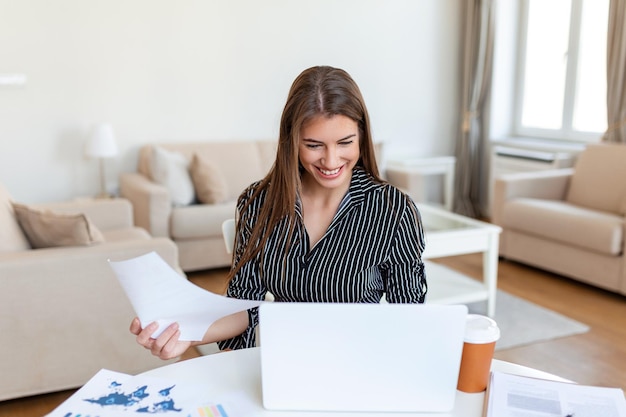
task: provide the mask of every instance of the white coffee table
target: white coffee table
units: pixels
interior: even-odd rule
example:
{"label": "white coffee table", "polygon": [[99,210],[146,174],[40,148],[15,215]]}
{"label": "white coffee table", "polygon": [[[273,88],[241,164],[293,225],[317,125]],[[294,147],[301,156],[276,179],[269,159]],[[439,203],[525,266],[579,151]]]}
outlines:
{"label": "white coffee table", "polygon": [[[273,412],[264,409],[262,403],[260,348],[252,348],[215,354],[192,359],[155,369],[141,374],[148,376],[166,378],[172,381],[203,383],[207,385],[206,398],[198,401],[232,404],[236,409],[232,414],[240,417],[254,416],[309,417],[332,417],[337,416],[346,417],[363,416],[363,413]],[[484,398],[484,393],[470,394],[457,391],[453,412],[432,414],[420,413],[367,413],[367,417],[391,416],[448,417],[481,417]],[[491,365],[493,370],[546,379],[565,380],[551,374],[502,361],[494,360]]]}
{"label": "white coffee table", "polygon": [[436,258],[475,253],[483,253],[483,281],[477,281],[447,267],[431,262],[426,262],[426,268],[428,287],[427,302],[445,304],[462,304],[485,300],[488,304],[487,314],[491,317],[495,316],[496,300],[498,259],[500,227],[453,213],[443,209],[428,205],[418,203],[418,208],[421,214],[425,229],[426,248],[423,256],[425,260]]}

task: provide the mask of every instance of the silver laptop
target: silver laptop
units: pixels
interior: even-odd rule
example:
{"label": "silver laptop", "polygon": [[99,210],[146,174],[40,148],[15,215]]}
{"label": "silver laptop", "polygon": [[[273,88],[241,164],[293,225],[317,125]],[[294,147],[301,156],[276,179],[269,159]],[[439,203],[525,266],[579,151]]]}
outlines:
{"label": "silver laptop", "polygon": [[303,303],[274,303],[263,303],[260,307],[260,339],[263,406],[269,410],[380,412],[446,412],[453,410],[464,335],[467,307],[462,305]]}

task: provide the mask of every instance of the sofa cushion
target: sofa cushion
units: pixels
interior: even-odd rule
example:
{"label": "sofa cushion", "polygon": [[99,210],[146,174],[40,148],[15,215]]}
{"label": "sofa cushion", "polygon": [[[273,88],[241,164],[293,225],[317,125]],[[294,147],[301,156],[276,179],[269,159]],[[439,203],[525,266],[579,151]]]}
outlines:
{"label": "sofa cushion", "polygon": [[221,203],[227,200],[228,194],[228,188],[221,172],[217,169],[215,165],[201,156],[194,154],[190,165],[190,172],[194,187],[197,199],[200,203],[209,204]]}
{"label": "sofa cushion", "polygon": [[201,147],[196,151],[198,155],[213,163],[220,171],[228,184],[228,191],[227,200],[234,200],[253,182],[261,179],[268,173],[263,168],[258,150],[258,145],[254,142],[234,142],[232,143],[215,143],[208,147]]}
{"label": "sofa cushion", "polygon": [[123,242],[133,240],[149,240],[153,237],[144,229],[139,227],[128,227],[130,228],[117,229],[105,231],[101,231],[107,243]]}
{"label": "sofa cushion", "polygon": [[236,209],[236,204],[234,200],[226,203],[211,205],[193,205],[185,207],[173,208],[170,219],[170,234],[173,239],[217,238],[222,239],[222,222],[229,218],[234,218]]}
{"label": "sofa cushion", "polygon": [[[226,183],[228,191],[226,201],[235,200],[252,182],[262,179],[267,173],[275,158],[276,141],[234,141],[230,142],[208,142],[174,143],[160,144],[159,147],[182,154],[190,161],[195,153],[210,162],[220,171]],[[152,172],[150,153],[151,146],[140,148],[138,166],[138,171],[152,178]]]}
{"label": "sofa cushion", "polygon": [[566,198],[569,203],[576,205],[617,214],[626,214],[626,145],[620,144],[610,144],[591,144],[578,156],[574,172]]}
{"label": "sofa cushion", "polygon": [[152,146],[151,175],[152,180],[166,187],[169,193],[171,202],[175,206],[182,206],[191,204],[195,198],[195,193],[192,181],[189,172],[189,165],[190,161],[183,155],[177,152],[169,151],[159,146]]}
{"label": "sofa cushion", "polygon": [[502,221],[504,227],[547,239],[605,254],[617,256],[621,254],[624,236],[624,218],[620,216],[576,206],[562,201],[519,198],[508,202],[503,206]]}
{"label": "sofa cushion", "polygon": [[40,210],[34,209],[22,204],[13,203],[13,208],[15,212],[17,220],[33,249],[62,246],[84,246],[104,242],[103,234],[89,220],[85,214],[61,214],[46,210]]}
{"label": "sofa cushion", "polygon": [[261,169],[264,174],[270,170],[276,159],[278,142],[276,141],[258,141],[257,146],[261,165]]}
{"label": "sofa cushion", "polygon": [[4,187],[0,184],[0,252],[11,252],[27,250],[31,249],[30,245],[27,239],[18,223],[12,206],[12,202],[8,193]]}

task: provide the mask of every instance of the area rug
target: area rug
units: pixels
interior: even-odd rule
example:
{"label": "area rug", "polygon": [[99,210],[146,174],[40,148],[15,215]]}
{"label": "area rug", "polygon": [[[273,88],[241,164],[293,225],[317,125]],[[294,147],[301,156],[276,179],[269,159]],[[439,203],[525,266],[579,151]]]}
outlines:
{"label": "area rug", "polygon": [[[501,338],[496,344],[496,350],[501,350],[583,333],[589,331],[589,326],[550,310],[498,289],[496,297],[496,313],[494,318],[501,330]],[[468,304],[469,313],[480,314],[486,314],[487,306],[485,301]]]}

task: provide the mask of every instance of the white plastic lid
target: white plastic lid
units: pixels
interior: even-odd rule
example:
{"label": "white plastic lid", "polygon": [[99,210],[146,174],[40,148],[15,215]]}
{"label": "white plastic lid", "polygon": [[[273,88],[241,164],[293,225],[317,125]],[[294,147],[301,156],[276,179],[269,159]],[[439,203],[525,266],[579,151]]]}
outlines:
{"label": "white plastic lid", "polygon": [[486,316],[474,314],[467,314],[465,336],[464,338],[465,342],[479,344],[490,343],[496,341],[500,338],[500,330],[494,320]]}

